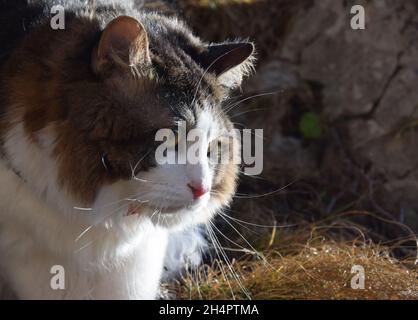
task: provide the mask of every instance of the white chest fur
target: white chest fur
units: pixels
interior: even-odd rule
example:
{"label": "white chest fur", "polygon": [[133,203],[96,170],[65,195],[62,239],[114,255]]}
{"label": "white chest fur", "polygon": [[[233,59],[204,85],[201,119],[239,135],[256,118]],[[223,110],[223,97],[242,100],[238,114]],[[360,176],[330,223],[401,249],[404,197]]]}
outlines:
{"label": "white chest fur", "polygon": [[[74,241],[85,227],[80,218],[74,217],[70,222],[66,216],[53,211],[35,196],[16,175],[2,163],[0,163],[0,271],[18,297],[26,299],[40,298],[45,299],[81,299],[85,298],[100,299],[114,298],[118,299],[154,299],[157,293],[162,270],[168,235],[167,230],[156,227],[148,221],[132,217],[132,229],[121,236],[114,230],[102,227],[93,229],[80,241]],[[51,289],[51,268],[55,265],[62,266],[65,273],[65,289]]]}
{"label": "white chest fur", "polygon": [[[26,138],[22,125],[18,124],[10,130],[4,141],[4,148],[8,159],[13,161],[13,168],[20,173],[23,180],[0,159],[0,275],[20,298],[29,299],[152,299],[156,297],[164,265],[167,270],[163,278],[176,274],[185,264],[194,265],[200,263],[200,252],[205,246],[205,242],[198,228],[192,226],[170,230],[164,227],[156,226],[147,215],[123,217],[112,224],[96,222],[107,216],[107,212],[96,212],[92,214],[74,209],[74,202],[56,185],[56,167],[47,151],[52,142],[47,140],[48,134],[39,133],[39,139],[44,148],[42,152]],[[55,266],[61,266],[65,273],[65,289],[53,289],[50,284],[54,276],[50,270]],[[24,182],[26,178],[30,180],[31,184]],[[108,202],[111,197],[105,197]],[[197,212],[191,216],[198,216]]]}

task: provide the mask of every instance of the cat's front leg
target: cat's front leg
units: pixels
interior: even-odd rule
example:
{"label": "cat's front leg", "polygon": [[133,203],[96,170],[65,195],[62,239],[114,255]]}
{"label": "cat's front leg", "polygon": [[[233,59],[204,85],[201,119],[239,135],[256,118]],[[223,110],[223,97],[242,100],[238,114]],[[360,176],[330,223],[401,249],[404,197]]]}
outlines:
{"label": "cat's front leg", "polygon": [[[160,229],[154,232],[141,241],[136,247],[133,253],[120,261],[115,261],[115,267],[100,273],[99,278],[92,289],[89,299],[147,299],[145,300],[155,299],[159,297],[160,282],[163,269],[164,258],[166,253],[167,239],[167,230]],[[128,243],[123,246],[129,246],[133,244]]]}

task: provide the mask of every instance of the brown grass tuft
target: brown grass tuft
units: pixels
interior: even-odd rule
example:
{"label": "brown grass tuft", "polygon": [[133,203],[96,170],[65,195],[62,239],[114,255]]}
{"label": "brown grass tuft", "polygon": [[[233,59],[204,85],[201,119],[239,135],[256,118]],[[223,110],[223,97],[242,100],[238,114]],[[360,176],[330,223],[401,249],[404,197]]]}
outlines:
{"label": "brown grass tuft", "polygon": [[[265,253],[267,263],[247,256],[239,261],[233,260],[233,267],[241,283],[249,292],[252,299],[403,299],[418,299],[418,274],[411,261],[399,261],[391,258],[387,248],[372,244],[344,243],[318,238],[302,245],[293,242],[293,249],[282,255],[277,250],[270,250]],[[207,299],[211,300],[226,299],[247,299],[237,280],[229,270],[225,263],[217,260],[210,266],[206,265],[201,267],[196,274],[187,274],[182,281],[175,284],[171,288],[180,299]],[[355,290],[351,288],[351,280],[354,275],[351,271],[354,265],[361,265],[365,271],[365,290]]]}

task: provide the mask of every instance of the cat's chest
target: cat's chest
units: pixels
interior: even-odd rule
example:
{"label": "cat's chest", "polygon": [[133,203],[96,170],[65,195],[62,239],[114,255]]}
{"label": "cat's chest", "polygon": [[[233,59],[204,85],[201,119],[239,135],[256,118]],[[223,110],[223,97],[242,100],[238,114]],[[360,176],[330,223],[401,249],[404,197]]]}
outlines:
{"label": "cat's chest", "polygon": [[88,213],[81,212],[65,213],[49,206],[44,199],[40,198],[38,192],[27,186],[24,180],[2,160],[0,160],[0,179],[2,183],[0,187],[0,225],[3,227],[1,237],[9,237],[9,242],[21,240],[25,240],[32,247],[28,246],[27,250],[37,250],[74,258],[81,261],[99,259],[105,260],[120,259],[133,254],[142,247],[147,250],[154,251],[152,238],[158,243],[160,238],[164,238],[167,231],[161,228],[157,228],[149,221],[145,219],[140,219],[136,216],[125,217],[116,225],[109,227],[104,224],[97,224],[94,219],[85,218]]}

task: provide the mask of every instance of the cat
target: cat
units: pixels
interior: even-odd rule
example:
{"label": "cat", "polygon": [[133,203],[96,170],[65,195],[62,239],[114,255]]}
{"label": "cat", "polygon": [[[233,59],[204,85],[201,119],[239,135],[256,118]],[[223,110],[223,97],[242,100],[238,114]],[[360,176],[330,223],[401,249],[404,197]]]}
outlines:
{"label": "cat", "polygon": [[[199,229],[231,202],[236,186],[238,171],[236,162],[212,163],[206,152],[200,154],[198,163],[157,164],[154,153],[159,143],[155,141],[155,133],[162,128],[175,128],[180,121],[205,133],[207,138],[198,145],[206,151],[211,143],[227,140],[235,152],[239,152],[237,138],[233,133],[233,124],[222,108],[233,90],[239,87],[243,79],[252,70],[254,62],[254,44],[248,41],[234,41],[212,44],[202,41],[179,19],[143,9],[132,1],[98,1],[88,4],[84,1],[0,1],[0,148],[0,277],[13,296],[19,299],[154,299],[159,297],[161,280],[170,278],[183,268],[187,260],[197,264],[206,245]],[[65,29],[51,29],[51,7],[61,4],[65,11]],[[60,270],[64,276],[59,283],[54,270]]]}

